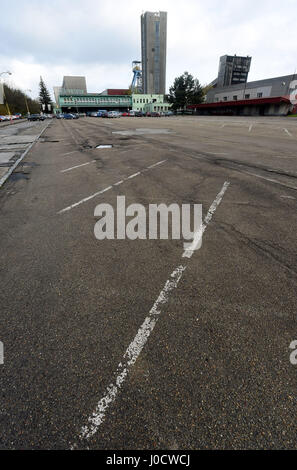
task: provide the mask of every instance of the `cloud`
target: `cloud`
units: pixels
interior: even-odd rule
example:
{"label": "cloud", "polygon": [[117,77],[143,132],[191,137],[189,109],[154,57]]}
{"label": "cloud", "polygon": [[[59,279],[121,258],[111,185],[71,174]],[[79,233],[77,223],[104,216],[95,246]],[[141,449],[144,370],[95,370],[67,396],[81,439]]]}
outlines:
{"label": "cloud", "polygon": [[15,0],[3,6],[5,20],[1,22],[1,41],[0,71],[11,69],[13,83],[23,89],[30,88],[35,96],[38,92],[38,82],[41,74],[51,92],[54,85],[60,85],[64,75],[86,75],[88,91],[97,92],[109,87],[127,87],[132,79],[131,66],[132,60],[140,59],[140,14],[145,10],[154,11],[162,10],[168,12],[167,89],[176,76],[187,70],[197,77],[202,84],[211,82],[217,75],[219,57],[225,53],[252,56],[251,80],[293,73],[297,65],[295,57],[295,22],[297,7],[295,0],[287,0],[285,10],[278,0],[265,0],[214,0],[210,3],[199,0],[128,0],[124,3],[120,0],[52,0],[48,2],[37,0]]}

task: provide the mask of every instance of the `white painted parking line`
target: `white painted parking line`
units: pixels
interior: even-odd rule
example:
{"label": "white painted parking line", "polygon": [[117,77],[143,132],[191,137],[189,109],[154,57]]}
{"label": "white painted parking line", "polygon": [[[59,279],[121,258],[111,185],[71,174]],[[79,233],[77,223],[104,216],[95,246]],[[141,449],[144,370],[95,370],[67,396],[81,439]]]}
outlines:
{"label": "white painted parking line", "polygon": [[294,137],[293,136],[288,130],[289,129],[283,128],[283,129],[290,137]]}
{"label": "white painted parking line", "polygon": [[115,183],[108,187],[103,190],[97,192],[75,203],[59,211],[57,214],[61,214],[66,212],[86,202],[111,189],[115,186],[117,186],[123,182],[142,174],[143,173],[149,169],[151,169],[161,164],[166,162],[168,160],[163,160],[155,164],[148,167],[147,168],[127,177],[122,180]]}
{"label": "white painted parking line", "polygon": [[[115,381],[107,387],[106,392],[100,400],[92,414],[88,419],[88,424],[82,427],[79,438],[87,440],[95,434],[104,420],[106,413],[115,400],[131,369],[134,365],[153,331],[162,312],[162,306],[168,303],[170,295],[177,287],[187,266],[185,265],[179,265],[173,271],[169,277],[159,295],[137,333],[124,354],[122,360],[118,365],[115,375]],[[225,192],[230,183],[225,182],[220,192],[212,204],[204,221],[204,231],[209,223]]]}
{"label": "white painted parking line", "polygon": [[284,199],[296,200],[296,198],[292,196],[288,196],[283,195],[279,196]]}
{"label": "white painted parking line", "polygon": [[163,160],[147,167],[147,169],[150,169],[162,164],[168,160]]}
{"label": "white painted parking line", "polygon": [[207,151],[206,150],[207,154],[212,155],[228,155],[228,153],[222,152],[211,152]]}
{"label": "white painted parking line", "polygon": [[252,123],[249,127],[249,134],[251,132],[253,128],[253,124]]}
{"label": "white painted parking line", "polygon": [[286,187],[290,189],[297,190],[297,187],[288,185],[279,181],[269,178],[263,176],[248,172],[248,171],[241,170],[242,172],[251,176],[252,176],[269,181],[282,186]]}
{"label": "white painted parking line", "polygon": [[59,171],[62,173],[64,173],[80,167],[88,165],[96,161],[97,160],[91,160],[93,161],[89,162],[78,165],[68,168],[64,170]]}
{"label": "white painted parking line", "polygon": [[213,202],[204,220],[204,222],[200,228],[196,231],[192,244],[185,250],[183,254],[183,258],[191,258],[195,251],[199,245],[202,239],[203,234],[207,226],[210,222],[217,208],[220,204],[224,195],[228,188],[230,184],[229,182],[225,182],[221,190]]}
{"label": "white painted parking line", "polygon": [[[68,152],[61,154],[61,156],[65,156],[75,153],[79,153],[79,151],[77,150],[73,150],[75,151]],[[74,145],[72,144],[62,144],[65,145]]]}
{"label": "white painted parking line", "polygon": [[137,173],[131,175],[126,179],[131,179],[141,174],[139,173],[141,172],[137,172]]}

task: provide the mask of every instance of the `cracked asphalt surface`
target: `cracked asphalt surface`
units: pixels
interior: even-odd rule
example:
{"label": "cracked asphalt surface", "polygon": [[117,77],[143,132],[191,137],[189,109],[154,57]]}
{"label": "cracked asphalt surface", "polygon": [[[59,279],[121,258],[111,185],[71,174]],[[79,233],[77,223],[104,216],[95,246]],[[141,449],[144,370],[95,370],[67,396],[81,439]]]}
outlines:
{"label": "cracked asphalt surface", "polygon": [[[296,449],[297,367],[290,363],[290,343],[297,339],[296,316],[296,282],[297,124],[296,119],[207,117],[95,119],[86,118],[70,121],[54,120],[1,189],[0,198],[1,224],[1,298],[0,339],[4,345],[4,364],[0,365],[1,383],[1,417],[0,448],[5,449],[68,449],[72,446],[94,449],[158,449],[179,450],[202,449]],[[94,231],[96,205],[103,202],[115,205],[117,195],[126,195],[126,204],[177,203],[201,203],[205,214],[226,180],[230,185],[203,237],[202,247],[193,256],[176,290],[172,292],[155,328],[96,434],[85,442],[77,437],[114,377],[117,366],[158,296],[173,269],[180,261],[183,250],[183,240],[95,240]],[[59,211],[162,160],[166,162],[63,213]],[[97,145],[113,144],[112,149],[95,149]]]}

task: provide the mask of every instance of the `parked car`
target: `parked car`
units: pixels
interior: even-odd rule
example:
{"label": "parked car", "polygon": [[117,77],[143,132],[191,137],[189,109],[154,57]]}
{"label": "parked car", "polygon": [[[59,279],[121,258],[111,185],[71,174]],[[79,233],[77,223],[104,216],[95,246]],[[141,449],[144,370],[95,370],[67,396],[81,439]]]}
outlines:
{"label": "parked car", "polygon": [[96,114],[97,117],[103,117],[103,115],[107,113],[107,110],[99,110]]}
{"label": "parked car", "polygon": [[143,117],[147,115],[143,112],[141,111],[136,111],[135,114],[136,117]]}
{"label": "parked car", "polygon": [[133,117],[135,117],[135,111],[131,110],[131,112],[130,110],[128,116]]}
{"label": "parked car", "polygon": [[27,120],[30,121],[44,121],[45,119],[44,115],[38,114],[30,114],[27,116]]}
{"label": "parked car", "polygon": [[118,117],[118,113],[115,111],[108,111],[107,116],[105,117],[112,118],[116,118]]}
{"label": "parked car", "polygon": [[124,117],[130,116],[129,115],[129,113],[127,112],[122,112],[121,116],[122,115]]}
{"label": "parked car", "polygon": [[63,118],[66,119],[74,119],[73,114],[69,113],[64,113]]}
{"label": "parked car", "polygon": [[151,117],[161,117],[161,116],[160,112],[152,112],[151,115]]}

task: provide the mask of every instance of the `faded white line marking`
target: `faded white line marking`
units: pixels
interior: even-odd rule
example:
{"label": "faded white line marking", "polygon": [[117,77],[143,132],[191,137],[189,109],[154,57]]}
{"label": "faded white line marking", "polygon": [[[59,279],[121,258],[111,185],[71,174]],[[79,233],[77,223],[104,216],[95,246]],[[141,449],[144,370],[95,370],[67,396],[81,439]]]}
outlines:
{"label": "faded white line marking", "polygon": [[[107,191],[111,189],[115,186],[117,186],[123,182],[129,180],[129,179],[134,177],[143,173],[146,169],[140,171],[139,172],[129,176],[123,180],[120,181],[113,184],[107,188],[106,188],[87,197],[57,212],[59,213],[56,214],[61,214],[70,210],[80,205],[85,202],[86,202]],[[150,168],[150,169],[167,161],[168,160],[164,160],[159,162],[149,167],[146,168]]]}
{"label": "faded white line marking", "polygon": [[71,167],[64,170],[59,171],[62,173],[64,173],[80,167],[88,165],[96,161],[97,160],[91,160],[93,161],[82,164]]}
{"label": "faded white line marking", "polygon": [[[162,311],[162,305],[166,304],[172,291],[176,289],[183,274],[188,266],[180,265],[175,268],[166,282],[158,297],[138,331],[136,335],[124,354],[122,361],[118,365],[115,375],[115,381],[108,386],[104,395],[99,401],[95,409],[92,414],[88,419],[88,424],[82,427],[79,437],[81,439],[88,439],[94,435],[104,420],[107,411],[110,406],[115,401],[117,396],[131,369],[136,362],[139,356],[148,340],[150,335],[154,329]],[[221,201],[224,193],[229,185],[226,181],[222,189],[212,204],[204,221],[205,229],[210,221],[216,208]]]}
{"label": "faded white line marking", "polygon": [[183,258],[191,258],[200,243],[202,239],[203,234],[207,226],[210,222],[217,208],[220,204],[224,195],[230,184],[229,182],[225,182],[221,190],[215,199],[210,207],[202,225],[196,232],[192,244],[183,252]]}
{"label": "faded white line marking", "polygon": [[[74,153],[78,153],[80,151],[76,150],[75,151],[67,152],[60,155],[62,156],[66,156]],[[73,145],[71,144],[66,144],[69,145]]]}
{"label": "faded white line marking", "polygon": [[252,123],[249,127],[249,134],[251,132],[253,128],[253,124]]}
{"label": "faded white line marking", "polygon": [[168,160],[164,160],[162,161],[161,161],[147,167],[149,169],[153,168],[167,161]]}
{"label": "faded white line marking", "polygon": [[138,173],[133,174],[126,178],[127,179],[131,179],[141,174],[139,173],[141,172],[136,172]]}
{"label": "faded white line marking", "polygon": [[228,153],[220,152],[212,152],[206,151],[208,154],[213,155],[228,155]]}
{"label": "faded white line marking", "polygon": [[185,266],[178,266],[171,274],[165,285],[154,304],[137,333],[124,354],[122,362],[119,363],[116,373],[116,377],[114,383],[109,385],[104,396],[99,401],[94,411],[88,420],[88,425],[82,428],[80,434],[80,438],[88,439],[95,434],[104,420],[106,412],[110,406],[115,400],[119,391],[126,379],[130,370],[135,363],[153,330],[158,320],[161,313],[161,306],[167,303],[169,298],[169,294],[176,288],[186,268]]}
{"label": "faded white line marking", "polygon": [[297,190],[297,187],[288,185],[284,183],[280,182],[276,180],[265,177],[251,173],[247,171],[242,171],[243,173],[262,179],[267,180],[267,181],[275,183],[288,188],[291,189]]}
{"label": "faded white line marking", "polygon": [[294,137],[293,136],[288,130],[289,129],[283,128],[283,129],[290,137]]}
{"label": "faded white line marking", "polygon": [[87,197],[76,203],[72,204],[72,205],[65,208],[58,212],[58,214],[60,214],[70,210],[75,207],[76,207],[81,204],[88,201],[93,198],[113,188],[110,186],[106,188]]}
{"label": "faded white line marking", "polygon": [[295,200],[296,198],[292,196],[287,196],[283,195],[279,197],[286,199]]}

